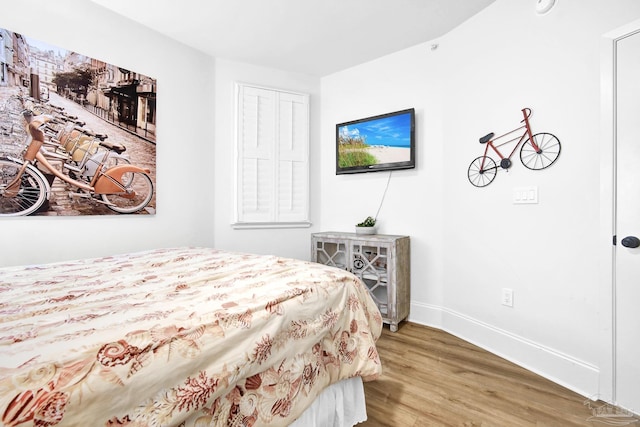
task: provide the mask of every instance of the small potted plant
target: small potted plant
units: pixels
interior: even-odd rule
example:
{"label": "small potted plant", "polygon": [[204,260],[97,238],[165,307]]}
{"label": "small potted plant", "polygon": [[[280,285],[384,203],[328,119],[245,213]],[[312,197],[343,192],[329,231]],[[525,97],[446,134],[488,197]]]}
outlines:
{"label": "small potted plant", "polygon": [[356,234],[375,234],[376,232],[375,223],[376,225],[376,219],[370,216],[360,223],[356,224]]}

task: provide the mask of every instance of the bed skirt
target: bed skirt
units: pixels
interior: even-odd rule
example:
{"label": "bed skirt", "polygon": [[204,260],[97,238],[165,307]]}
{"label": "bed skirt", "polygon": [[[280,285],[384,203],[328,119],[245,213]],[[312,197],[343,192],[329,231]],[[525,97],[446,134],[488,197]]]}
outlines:
{"label": "bed skirt", "polygon": [[353,377],[331,385],[320,394],[313,403],[290,427],[350,427],[367,420],[365,399],[363,382],[361,377]]}

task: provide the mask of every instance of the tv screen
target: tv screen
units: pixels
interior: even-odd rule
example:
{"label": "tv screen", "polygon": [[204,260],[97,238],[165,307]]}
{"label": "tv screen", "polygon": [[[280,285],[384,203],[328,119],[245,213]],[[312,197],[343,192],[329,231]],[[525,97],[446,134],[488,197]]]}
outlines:
{"label": "tv screen", "polygon": [[415,112],[412,108],[399,111],[347,122],[336,125],[336,174],[368,172],[415,168]]}

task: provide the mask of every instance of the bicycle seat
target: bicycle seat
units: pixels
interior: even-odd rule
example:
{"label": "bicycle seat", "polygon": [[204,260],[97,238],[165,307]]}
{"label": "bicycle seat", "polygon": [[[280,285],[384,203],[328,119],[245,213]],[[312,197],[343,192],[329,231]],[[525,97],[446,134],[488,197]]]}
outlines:
{"label": "bicycle seat", "polygon": [[480,138],[479,141],[482,144],[484,144],[491,140],[495,134],[492,132]]}
{"label": "bicycle seat", "polygon": [[126,152],[126,146],[123,145],[118,143],[114,143],[109,141],[100,140],[100,145],[119,154],[122,154],[125,150]]}

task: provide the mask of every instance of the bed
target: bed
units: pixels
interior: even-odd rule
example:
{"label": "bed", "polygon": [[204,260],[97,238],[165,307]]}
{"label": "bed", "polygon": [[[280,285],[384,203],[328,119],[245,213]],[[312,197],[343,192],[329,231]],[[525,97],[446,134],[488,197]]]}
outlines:
{"label": "bed", "polygon": [[[0,412],[3,426],[284,426],[292,424],[311,425],[314,414],[327,415],[326,402],[333,400],[338,407],[363,402],[362,382],[376,379],[382,371],[375,344],[382,327],[381,315],[360,281],[348,272],[318,264],[272,256],[227,252],[213,249],[188,247],[159,249],[92,259],[0,269]],[[362,421],[362,414],[353,414],[355,422]]]}

